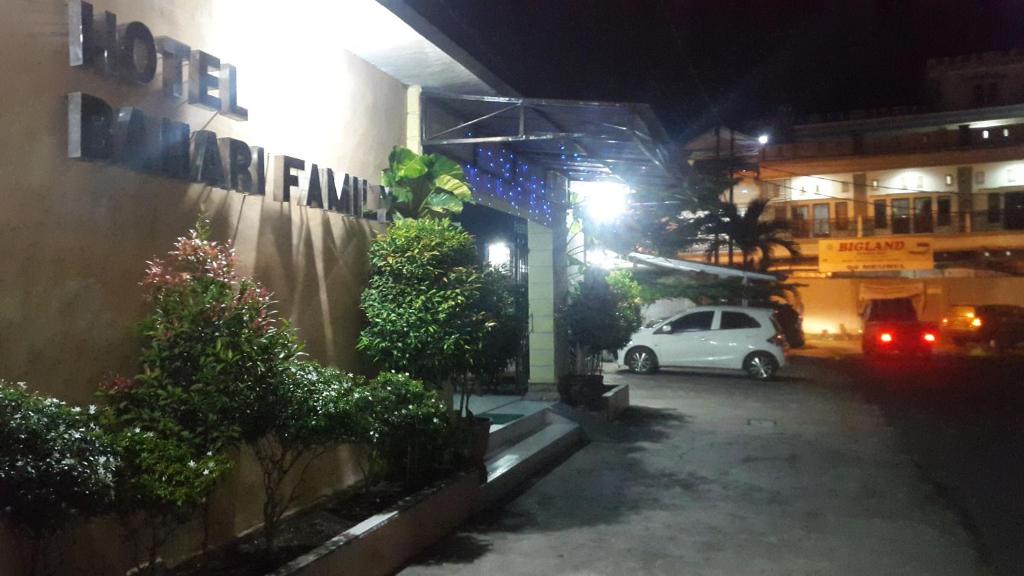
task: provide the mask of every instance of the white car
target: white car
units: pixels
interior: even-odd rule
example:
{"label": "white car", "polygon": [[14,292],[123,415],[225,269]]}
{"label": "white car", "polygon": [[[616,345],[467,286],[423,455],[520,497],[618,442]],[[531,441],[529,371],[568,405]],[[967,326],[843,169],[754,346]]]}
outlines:
{"label": "white car", "polygon": [[786,364],[785,351],[786,341],[771,309],[730,306],[705,306],[693,308],[641,328],[617,355],[616,362],[637,374],[651,374],[661,367],[677,367],[742,370],[752,378],[759,380],[769,380]]}

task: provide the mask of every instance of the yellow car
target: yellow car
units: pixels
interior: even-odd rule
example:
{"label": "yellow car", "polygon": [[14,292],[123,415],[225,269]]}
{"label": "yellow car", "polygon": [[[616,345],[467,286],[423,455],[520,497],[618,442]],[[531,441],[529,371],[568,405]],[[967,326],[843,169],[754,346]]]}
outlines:
{"label": "yellow car", "polygon": [[942,330],[950,340],[959,345],[973,342],[987,344],[995,348],[1008,348],[1024,341],[1024,307],[1008,305],[958,305],[950,307],[947,314],[942,320]]}

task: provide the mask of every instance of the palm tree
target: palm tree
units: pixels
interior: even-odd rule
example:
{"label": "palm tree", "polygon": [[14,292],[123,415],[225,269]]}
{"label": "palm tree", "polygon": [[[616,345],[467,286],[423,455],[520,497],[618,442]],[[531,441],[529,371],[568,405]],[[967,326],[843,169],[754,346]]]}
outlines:
{"label": "palm tree", "polygon": [[743,269],[749,269],[758,255],[758,269],[765,272],[772,263],[771,255],[774,248],[779,247],[788,252],[790,256],[800,256],[798,244],[784,234],[790,229],[787,222],[761,219],[770,200],[766,199],[756,199],[748,204],[746,209],[742,214],[735,203],[723,202],[715,209],[707,212],[698,219],[698,224],[703,236],[710,238],[705,254],[709,262],[722,246],[730,240],[740,250],[743,259],[742,264]]}

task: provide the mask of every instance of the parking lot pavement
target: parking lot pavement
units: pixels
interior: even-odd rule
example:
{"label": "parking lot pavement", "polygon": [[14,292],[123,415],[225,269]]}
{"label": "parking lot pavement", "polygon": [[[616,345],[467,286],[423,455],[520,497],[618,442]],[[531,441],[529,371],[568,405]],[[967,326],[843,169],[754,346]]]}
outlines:
{"label": "parking lot pavement", "polygon": [[974,538],[977,548],[995,574],[1013,576],[1024,574],[1024,375],[1024,360],[1018,356],[988,356],[965,355],[936,358],[924,363],[901,362],[866,364],[854,357],[835,364],[847,373],[860,375],[857,381],[866,398],[881,408],[887,421],[897,433],[901,447],[951,508],[957,511]]}
{"label": "parking lot pavement", "polygon": [[504,505],[477,516],[455,534],[430,550],[402,573],[409,575],[456,574],[542,574],[861,575],[949,575],[988,574],[968,533],[898,446],[892,429],[886,426],[877,408],[866,404],[838,360],[797,358],[778,383],[758,384],[741,377],[664,372],[651,376],[607,375],[611,383],[629,383],[633,405],[621,422],[590,431],[592,442]]}

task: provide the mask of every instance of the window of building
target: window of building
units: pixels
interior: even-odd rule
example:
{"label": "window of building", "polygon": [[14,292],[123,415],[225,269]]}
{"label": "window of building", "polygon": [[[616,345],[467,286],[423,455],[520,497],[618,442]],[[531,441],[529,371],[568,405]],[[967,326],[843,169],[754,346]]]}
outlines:
{"label": "window of building", "polygon": [[835,212],[836,230],[848,230],[849,226],[848,206],[848,202],[835,202]]}
{"label": "window of building", "polygon": [[914,198],[914,233],[927,233],[932,232],[934,228],[933,219],[932,197],[928,196]]}
{"label": "window of building", "polygon": [[710,330],[714,315],[714,311],[702,311],[685,315],[671,323],[672,332],[686,332]]}
{"label": "window of building", "polygon": [[892,224],[892,232],[895,234],[904,234],[910,232],[910,200],[907,198],[901,198],[891,200]]}
{"label": "window of building", "polygon": [[732,329],[741,329],[760,328],[761,326],[757,320],[747,314],[739,312],[723,311],[719,329],[725,330]]}
{"label": "window of building", "polygon": [[952,186],[954,181],[953,175],[951,174],[946,174],[945,177],[945,182],[947,186]]}
{"label": "window of building", "polygon": [[827,236],[830,234],[829,223],[829,204],[825,203],[813,205],[814,229],[815,236]]}
{"label": "window of building", "polygon": [[985,183],[985,171],[976,171],[974,179],[975,180],[975,184],[982,185]]}
{"label": "window of building", "polygon": [[987,223],[999,223],[1001,220],[1001,195],[997,193],[989,193],[987,199]]}
{"label": "window of building", "polygon": [[877,229],[883,229],[888,228],[887,208],[885,200],[874,200],[874,227]]}
{"label": "window of building", "polygon": [[786,207],[782,206],[774,206],[773,211],[774,221],[781,222],[786,220],[786,211],[787,213]]}
{"label": "window of building", "polygon": [[936,222],[938,226],[951,226],[951,198],[948,196],[942,196],[937,199],[937,220]]}

